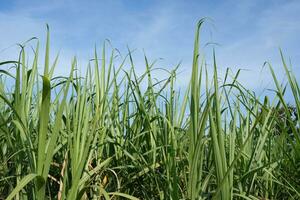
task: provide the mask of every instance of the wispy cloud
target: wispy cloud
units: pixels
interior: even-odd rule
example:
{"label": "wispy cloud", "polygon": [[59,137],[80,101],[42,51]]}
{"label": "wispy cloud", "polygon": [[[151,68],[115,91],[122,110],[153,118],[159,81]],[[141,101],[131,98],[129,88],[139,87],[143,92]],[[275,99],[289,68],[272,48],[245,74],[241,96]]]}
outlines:
{"label": "wispy cloud", "polygon": [[[147,1],[143,0],[138,2],[128,1],[98,1],[94,0],[86,1],[44,1],[30,0],[25,2],[21,1],[8,2],[0,6],[0,50],[16,43],[24,41],[33,36],[37,36],[43,40],[45,33],[45,23],[49,23],[51,27],[52,43],[52,51],[56,52],[61,49],[61,67],[57,70],[61,73],[65,73],[68,69],[69,61],[73,55],[77,55],[84,66],[92,56],[95,43],[99,45],[106,39],[110,39],[115,47],[125,54],[127,45],[133,49],[137,49],[135,58],[139,69],[143,64],[143,48],[150,59],[165,58],[158,63],[161,67],[172,68],[180,61],[182,61],[180,84],[186,84],[190,73],[195,23],[199,18],[207,16],[213,19],[215,29],[209,23],[204,28],[202,39],[202,45],[209,59],[210,48],[204,47],[205,42],[217,42],[221,46],[216,46],[219,68],[223,71],[227,66],[234,69],[243,68],[249,70],[241,76],[243,82],[253,88],[260,88],[262,81],[267,82],[269,76],[265,69],[259,76],[263,62],[268,61],[273,63],[278,75],[282,77],[278,47],[281,47],[292,60],[295,66],[300,65],[299,44],[300,40],[297,35],[300,30],[300,2],[295,0],[282,1],[259,0],[249,1],[243,0],[238,2],[234,1],[192,1],[188,3],[181,1]],[[0,59],[4,59],[11,55],[15,55],[14,48],[0,52]],[[294,66],[296,73],[300,74],[298,69]]]}

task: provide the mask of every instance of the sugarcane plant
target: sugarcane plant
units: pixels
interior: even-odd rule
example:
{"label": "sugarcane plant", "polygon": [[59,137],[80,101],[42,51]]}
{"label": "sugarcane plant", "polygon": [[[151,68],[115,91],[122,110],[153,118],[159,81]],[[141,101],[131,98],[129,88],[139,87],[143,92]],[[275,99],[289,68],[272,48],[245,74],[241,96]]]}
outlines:
{"label": "sugarcane plant", "polygon": [[[112,47],[109,41],[105,41],[99,55],[97,45],[83,75],[75,57],[70,61],[69,74],[64,76],[55,76],[55,68],[59,67],[59,54],[50,62],[50,33],[48,25],[43,65],[40,61],[39,39],[33,38],[21,45],[17,61],[0,61],[0,199],[15,199],[19,200],[36,199],[174,199],[223,199],[300,199],[300,89],[296,78],[280,50],[280,54],[287,82],[280,83],[271,64],[267,62],[263,65],[268,69],[274,80],[273,96],[259,96],[253,91],[245,87],[239,79],[240,71],[234,72],[228,68],[223,76],[219,76],[219,67],[214,49],[212,55],[212,66],[206,63],[206,55],[200,45],[200,34],[205,18],[197,23],[195,36],[191,78],[187,85],[178,89],[177,83],[179,63],[172,70],[156,67],[157,63],[144,56],[145,69],[144,73],[137,73],[133,53],[129,48],[125,56]],[[32,52],[28,54],[28,43],[36,45]],[[157,72],[166,74],[164,79],[155,78]],[[287,99],[286,94],[288,90],[294,99]],[[32,61],[27,57],[32,56]]]}

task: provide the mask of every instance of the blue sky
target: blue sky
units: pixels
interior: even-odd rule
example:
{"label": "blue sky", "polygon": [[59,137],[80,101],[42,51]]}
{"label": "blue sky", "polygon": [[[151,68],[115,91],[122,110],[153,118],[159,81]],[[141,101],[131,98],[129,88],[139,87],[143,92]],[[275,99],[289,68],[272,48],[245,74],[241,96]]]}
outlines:
{"label": "blue sky", "polygon": [[295,73],[299,75],[300,53],[299,49],[300,39],[300,0],[294,0],[231,0],[227,1],[209,0],[205,1],[149,0],[93,0],[79,1],[63,0],[43,1],[35,0],[17,1],[0,0],[0,61],[16,57],[18,51],[15,44],[23,42],[35,35],[43,42],[45,37],[45,24],[49,23],[51,31],[51,50],[53,56],[60,50],[60,62],[57,69],[57,73],[68,73],[70,60],[74,55],[78,56],[80,66],[86,66],[89,59],[93,57],[93,49],[96,44],[100,47],[105,39],[109,39],[115,47],[125,54],[127,45],[132,49],[137,49],[134,55],[138,70],[143,70],[143,49],[151,60],[162,58],[156,66],[170,69],[182,60],[180,84],[186,84],[189,78],[191,67],[194,32],[196,23],[200,18],[207,17],[212,18],[203,26],[202,48],[206,55],[208,64],[211,64],[211,48],[204,45],[211,42],[217,43],[216,50],[217,54],[218,68],[223,72],[228,66],[234,70],[241,68],[248,70],[241,75],[241,81],[254,89],[270,86],[270,76],[267,70],[261,71],[264,61],[271,61],[279,77],[283,78],[278,48],[282,48],[286,57],[291,59]]}

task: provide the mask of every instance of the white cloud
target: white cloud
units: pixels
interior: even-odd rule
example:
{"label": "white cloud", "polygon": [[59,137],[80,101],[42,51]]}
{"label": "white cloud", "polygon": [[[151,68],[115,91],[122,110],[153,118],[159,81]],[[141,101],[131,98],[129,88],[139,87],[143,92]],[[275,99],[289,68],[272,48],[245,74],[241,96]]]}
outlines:
{"label": "white cloud", "polygon": [[[294,64],[298,65],[300,61],[297,44],[300,42],[297,35],[300,30],[300,1],[279,1],[275,4],[265,1],[230,1],[213,4],[209,2],[193,2],[189,4],[179,1],[168,1],[164,2],[154,1],[154,3],[134,4],[127,5],[122,1],[107,2],[103,1],[76,2],[70,1],[54,1],[48,2],[30,1],[25,3],[20,1],[12,9],[5,12],[0,11],[0,28],[5,31],[0,31],[0,50],[18,42],[22,42],[33,36],[38,36],[43,44],[45,33],[45,23],[49,22],[51,29],[51,47],[52,56],[61,49],[60,63],[58,67],[58,73],[67,73],[73,55],[78,55],[80,64],[85,68],[89,59],[93,57],[93,49],[95,42],[99,47],[106,38],[110,39],[115,47],[121,50],[123,55],[127,53],[126,45],[133,49],[139,48],[134,55],[139,72],[144,69],[143,48],[151,61],[158,58],[165,58],[159,61],[157,67],[172,68],[182,59],[182,67],[178,70],[183,72],[178,79],[180,84],[186,85],[190,76],[195,23],[198,19],[205,16],[211,17],[215,21],[216,31],[209,25],[205,25],[201,39],[202,46],[207,42],[212,41],[220,43],[220,47],[216,47],[217,51],[218,66],[223,72],[226,67],[250,69],[242,74],[241,81],[253,88],[258,88],[263,85],[261,81],[269,83],[270,77],[266,70],[260,73],[263,62],[267,60],[273,63],[276,71],[281,77],[282,71],[278,49],[279,46],[283,48],[287,55],[291,56]],[[14,48],[0,52],[0,59],[4,59],[17,54]],[[211,49],[206,47],[205,49],[209,63],[211,63]],[[162,76],[159,72],[158,76]]]}

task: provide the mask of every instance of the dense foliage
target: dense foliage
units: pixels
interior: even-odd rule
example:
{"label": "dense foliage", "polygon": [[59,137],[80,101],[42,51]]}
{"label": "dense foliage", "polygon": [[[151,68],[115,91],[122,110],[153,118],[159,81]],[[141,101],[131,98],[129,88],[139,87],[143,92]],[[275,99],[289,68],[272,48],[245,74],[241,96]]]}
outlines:
{"label": "dense foliage", "polygon": [[[27,61],[26,47],[22,46],[19,61],[1,61],[0,102],[0,199],[69,199],[192,199],[300,199],[300,90],[296,79],[286,64],[281,53],[283,66],[288,81],[286,85],[280,84],[270,64],[266,63],[276,86],[274,97],[261,97],[244,87],[238,80],[239,70],[235,75],[228,69],[221,82],[218,76],[215,55],[213,55],[213,75],[209,77],[204,58],[199,52],[199,33],[203,19],[198,24],[196,30],[191,80],[185,92],[181,94],[175,88],[177,68],[169,72],[169,76],[163,80],[153,79],[153,70],[159,70],[145,57],[145,73],[137,75],[130,50],[122,63],[116,65],[115,58],[117,51],[113,49],[109,57],[104,46],[99,60],[96,48],[94,58],[90,63],[84,78],[78,73],[76,57],[72,60],[69,77],[53,77],[58,58],[53,63],[49,61],[49,30],[47,34],[46,52],[42,74],[38,73],[39,45],[37,41],[32,62]],[[285,99],[286,90],[291,90],[294,100],[289,105]],[[124,66],[131,69],[123,71]],[[13,86],[7,82],[14,81]]]}

